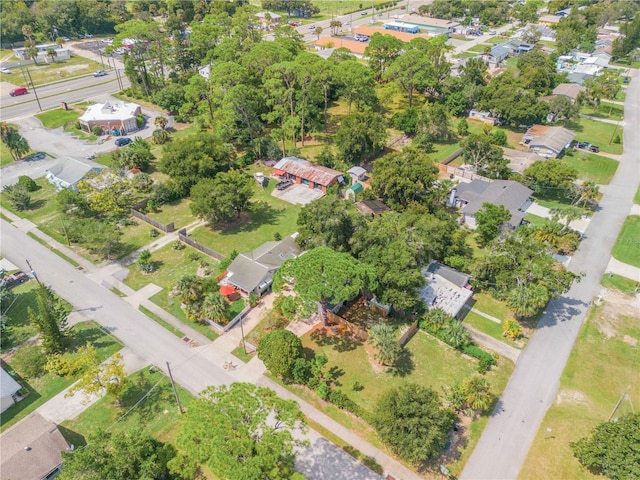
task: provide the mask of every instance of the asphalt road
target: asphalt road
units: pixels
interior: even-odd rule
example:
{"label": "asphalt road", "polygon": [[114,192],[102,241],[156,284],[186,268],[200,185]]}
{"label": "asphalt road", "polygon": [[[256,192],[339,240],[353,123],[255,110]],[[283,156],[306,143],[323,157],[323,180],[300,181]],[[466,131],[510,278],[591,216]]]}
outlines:
{"label": "asphalt road", "polygon": [[624,117],[624,150],[615,176],[604,192],[599,209],[594,215],[585,233],[586,237],[570,262],[570,271],[586,274],[580,283],[575,283],[568,293],[550,303],[540,321],[538,329],[519,358],[514,372],[460,478],[464,480],[477,480],[484,479],[499,480],[516,479],[544,416],[554,401],[559,387],[559,380],[591,303],[600,288],[600,279],[610,259],[610,253],[626,217],[629,213],[640,179],[640,137],[637,132],[640,121],[640,77],[636,69],[626,93]]}
{"label": "asphalt road", "polygon": [[[36,90],[42,109],[45,110],[57,107],[63,102],[69,103],[87,100],[99,95],[116,92],[120,90],[116,75],[112,70],[107,76],[100,77],[86,76],[37,87]],[[9,96],[7,91],[1,91],[0,116],[4,122],[38,113],[39,109],[34,90],[30,89],[28,94],[16,97]],[[130,85],[129,80],[120,72],[121,79],[125,89]]]}

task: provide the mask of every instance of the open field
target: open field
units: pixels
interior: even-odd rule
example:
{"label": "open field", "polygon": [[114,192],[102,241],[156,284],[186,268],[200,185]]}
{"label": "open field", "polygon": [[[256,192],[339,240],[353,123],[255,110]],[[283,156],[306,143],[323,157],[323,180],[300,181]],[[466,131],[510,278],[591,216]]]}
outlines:
{"label": "open field", "polygon": [[17,86],[26,86],[30,83],[28,78],[27,69],[31,79],[36,86],[43,84],[81,76],[90,74],[98,70],[104,68],[100,64],[84,57],[81,57],[72,55],[71,59],[55,61],[51,63],[36,65],[29,65],[21,68],[17,67],[11,69],[12,74],[2,74],[2,80]]}
{"label": "open field", "polygon": [[73,110],[65,110],[61,108],[58,108],[35,115],[41,122],[44,127],[47,128],[52,129],[60,127],[70,122],[74,122],[81,116],[80,112]]}
{"label": "open field", "polygon": [[618,161],[595,154],[581,151],[577,151],[563,157],[561,161],[578,170],[578,178],[585,181],[593,181],[600,185],[605,185],[609,184],[617,169],[618,165]]}
{"label": "open field", "polygon": [[601,151],[613,154],[621,154],[623,149],[622,144],[618,144],[612,143],[617,133],[622,139],[622,128],[611,124],[581,117],[575,121],[567,122],[566,127],[576,133],[575,142],[588,142],[598,146]]}
{"label": "open field", "polygon": [[636,215],[632,215],[627,217],[615,244],[612,251],[612,256],[624,263],[640,268],[640,255],[637,254],[640,250],[640,216]]}
{"label": "open field", "polygon": [[230,255],[234,250],[239,253],[251,251],[266,242],[274,240],[274,236],[277,232],[283,237],[295,233],[297,226],[297,217],[301,206],[290,204],[272,196],[271,193],[277,182],[271,178],[267,187],[263,189],[255,184],[256,193],[253,199],[250,216],[248,215],[239,222],[229,226],[217,227],[208,226],[199,227],[191,233],[190,237],[220,253],[226,256]]}
{"label": "open field", "polygon": [[161,223],[166,224],[173,222],[176,229],[179,229],[197,220],[197,218],[192,215],[190,208],[190,199],[184,198],[161,205],[158,212],[153,212],[147,213],[148,216]]}
{"label": "open field", "polygon": [[[65,378],[49,373],[45,373],[39,377],[27,380],[18,377],[16,378],[28,393],[27,397],[12,406],[3,413],[0,419],[0,432],[23,418],[73,383],[77,378]],[[74,351],[79,347],[91,342],[96,348],[101,359],[105,360],[123,347],[118,340],[96,323],[92,322],[83,322],[76,325],[70,329],[71,337],[71,344],[68,351]],[[9,360],[6,370],[11,371],[11,360]]]}
{"label": "open field", "polygon": [[[608,419],[631,411],[633,403],[636,407],[640,402],[640,385],[637,381],[638,365],[638,346],[632,343],[640,339],[639,317],[633,299],[624,299],[620,294],[608,294],[602,306],[592,308],[583,326],[562,376],[556,401],[548,411],[542,423],[518,478],[523,480],[544,478],[583,479],[598,479],[603,477],[594,475],[581,465],[573,455],[569,443],[588,435],[593,427]],[[629,385],[630,400],[623,399],[614,414],[614,408]]]}

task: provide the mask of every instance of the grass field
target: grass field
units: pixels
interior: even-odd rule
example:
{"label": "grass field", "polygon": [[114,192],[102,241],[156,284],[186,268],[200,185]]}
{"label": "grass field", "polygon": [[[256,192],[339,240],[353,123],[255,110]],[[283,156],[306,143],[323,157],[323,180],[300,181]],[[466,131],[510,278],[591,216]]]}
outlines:
{"label": "grass field", "polygon": [[61,108],[58,108],[35,115],[41,122],[44,127],[47,128],[52,129],[60,127],[70,122],[74,122],[81,116],[80,112],[72,110],[65,110]]}
{"label": "grass field", "polygon": [[618,105],[607,102],[601,102],[600,106],[596,108],[589,105],[583,105],[580,111],[583,114],[600,118],[615,120],[622,120],[624,113],[624,108],[622,105]]}
{"label": "grass field", "polygon": [[[39,377],[28,380],[17,378],[19,382],[28,392],[27,397],[12,406],[3,413],[0,419],[0,432],[30,413],[73,383],[76,379],[59,377],[59,376],[47,373]],[[71,344],[68,350],[73,352],[79,347],[91,342],[96,348],[101,360],[105,360],[123,347],[118,340],[94,322],[84,322],[75,325],[70,331]],[[11,369],[11,361],[9,360],[9,372]]]}
{"label": "grass field", "polygon": [[466,52],[470,52],[483,53],[487,48],[491,49],[493,45],[489,44],[478,44],[466,50],[468,51]]}
{"label": "grass field", "polygon": [[640,385],[637,381],[638,365],[638,348],[624,341],[625,335],[636,339],[640,338],[639,316],[631,317],[616,314],[615,307],[609,308],[605,299],[605,305],[592,308],[583,326],[563,373],[557,398],[544,418],[518,478],[523,480],[547,478],[596,480],[603,477],[594,475],[580,465],[572,453],[569,443],[588,435],[595,425],[608,420],[623,392],[631,384],[630,401],[623,400],[615,415],[631,412],[632,404],[637,407],[640,402]]}
{"label": "grass field", "polygon": [[176,229],[179,229],[197,220],[197,218],[192,215],[190,208],[190,200],[186,198],[182,199],[179,199],[160,206],[160,211],[158,212],[147,213],[148,216],[161,223],[166,224],[173,222]]}
{"label": "grass field", "polygon": [[534,214],[526,213],[524,217],[524,220],[528,222],[533,226],[539,226],[544,224],[547,220],[546,218],[535,215]]}
{"label": "grass field", "polygon": [[566,128],[570,129],[576,133],[575,142],[587,142],[599,146],[601,151],[614,154],[621,154],[623,149],[622,144],[617,144],[611,143],[618,132],[622,139],[622,128],[612,124],[584,118],[582,117],[575,121],[567,122]]}
{"label": "grass field", "polygon": [[640,267],[640,216],[636,215],[631,215],[626,218],[621,231],[613,248],[612,255],[620,261],[636,267]]}
{"label": "grass field", "polygon": [[524,345],[523,341],[516,342],[505,336],[503,336],[503,329],[501,325],[474,312],[470,311],[465,316],[463,322],[480,331],[512,347],[521,349]]}
{"label": "grass field", "polygon": [[37,331],[32,325],[28,317],[28,308],[35,306],[35,299],[37,284],[34,280],[12,288],[12,292],[16,295],[12,304],[2,312],[7,319],[7,330],[3,332],[3,346],[1,351],[5,351],[21,344],[28,339],[36,335]]}
{"label": "grass field", "polygon": [[609,184],[617,169],[618,165],[618,161],[605,157],[596,154],[579,151],[577,152],[571,152],[571,155],[565,155],[562,159],[563,162],[569,165],[577,170],[579,179],[587,181],[593,181],[600,185],[605,185]]}
{"label": "grass field", "polygon": [[[119,431],[127,431],[134,428],[138,428],[160,440],[170,442],[174,441],[184,418],[178,412],[170,381],[161,371],[155,369],[151,373],[147,367],[127,377],[132,385],[125,391],[122,408],[118,408],[110,397],[103,397],[74,420],[62,422],[63,432],[68,440],[78,446],[84,445],[90,435],[100,430]],[[194,398],[189,392],[178,386],[178,393],[182,408],[186,410]]]}
{"label": "grass field", "polygon": [[607,273],[603,275],[601,281],[601,285],[607,288],[616,290],[626,295],[634,295],[640,285],[639,284],[640,282],[615,274]]}
{"label": "grass field", "polygon": [[295,233],[297,226],[297,217],[301,206],[290,204],[272,196],[271,193],[277,182],[271,178],[267,187],[263,189],[255,185],[256,193],[253,200],[250,214],[247,219],[233,225],[222,228],[207,226],[199,227],[191,233],[190,237],[220,253],[227,256],[235,250],[240,253],[253,250],[264,243],[274,239],[274,235],[278,233],[283,237]]}
{"label": "grass field", "polygon": [[194,322],[188,319],[181,307],[180,301],[175,298],[169,298],[167,290],[162,290],[150,298],[150,300],[171,314],[179,320],[202,334],[207,338],[212,341],[216,340],[219,335],[210,327],[201,323]]}
{"label": "grass field", "polygon": [[634,197],[634,203],[638,205],[640,205],[640,188],[639,188],[636,193]]}
{"label": "grass field", "polygon": [[30,65],[24,68],[24,72],[19,68],[13,68],[11,74],[3,74],[2,79],[11,84],[19,86],[28,85],[26,69],[28,68],[29,73],[33,82],[36,86],[48,83],[81,76],[89,74],[103,68],[100,64],[84,57],[74,56],[67,60],[55,61],[51,63],[36,65]]}

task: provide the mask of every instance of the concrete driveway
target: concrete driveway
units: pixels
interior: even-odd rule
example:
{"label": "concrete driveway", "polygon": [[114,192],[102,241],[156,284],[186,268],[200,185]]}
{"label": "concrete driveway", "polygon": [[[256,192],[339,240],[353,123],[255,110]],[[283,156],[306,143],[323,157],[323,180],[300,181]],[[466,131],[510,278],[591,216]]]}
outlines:
{"label": "concrete driveway", "polygon": [[299,184],[295,184],[282,191],[275,189],[271,193],[275,197],[290,203],[298,205],[305,205],[324,196],[324,193],[319,189],[312,189],[307,185]]}
{"label": "concrete driveway", "polygon": [[[44,176],[44,171],[68,156],[84,158],[92,154],[99,154],[115,150],[114,137],[106,140],[106,136],[101,137],[97,143],[92,143],[75,138],[69,133],[63,131],[62,127],[51,129],[44,128],[36,117],[28,117],[11,122],[18,126],[20,134],[27,140],[32,150],[39,152],[45,152],[54,158],[48,157],[42,160],[30,161],[23,161],[5,166],[1,169],[0,183],[2,187],[16,183],[19,176],[26,175],[34,179]],[[163,114],[145,107],[142,111],[147,118],[145,127],[126,136],[133,139],[138,136],[147,139],[151,137],[155,128],[154,121],[156,117]],[[109,95],[102,95],[93,99],[97,103],[103,103],[107,101],[119,101]]]}

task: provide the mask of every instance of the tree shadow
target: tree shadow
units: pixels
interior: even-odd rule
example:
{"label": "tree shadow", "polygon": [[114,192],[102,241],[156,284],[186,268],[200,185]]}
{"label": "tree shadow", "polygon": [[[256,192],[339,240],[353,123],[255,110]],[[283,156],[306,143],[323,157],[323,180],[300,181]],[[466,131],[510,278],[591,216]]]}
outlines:
{"label": "tree shadow", "polygon": [[415,363],[413,359],[413,353],[406,348],[402,350],[393,370],[393,376],[403,378],[409,375],[414,371],[415,367]]}
{"label": "tree shadow", "polygon": [[332,384],[338,387],[342,387],[342,384],[338,379],[343,376],[344,376],[345,373],[343,369],[337,366],[332,366],[328,371],[327,375],[331,380]]}
{"label": "tree shadow", "polygon": [[39,200],[34,200],[30,202],[28,209],[32,211],[37,210],[41,208],[45,205],[46,201],[43,199],[37,199]]}
{"label": "tree shadow", "polygon": [[85,345],[90,342],[96,349],[107,347],[112,344],[112,341],[107,340],[105,337],[105,332],[96,326],[91,328],[76,331],[70,328],[71,338],[69,342],[68,350],[73,351],[80,347]]}
{"label": "tree shadow", "polygon": [[[165,409],[166,404],[172,400],[172,393],[168,387],[168,383],[164,377],[155,378],[145,374],[143,371],[139,371],[134,377],[130,379],[130,384],[124,392],[121,401],[122,410],[127,410],[135,405],[139,423],[144,424],[158,417]],[[157,385],[159,379],[161,383]]]}
{"label": "tree shadow", "polygon": [[311,335],[311,339],[319,346],[331,346],[336,352],[343,352],[352,351],[362,344],[362,342],[352,337],[345,337],[338,335],[328,335],[321,330],[316,330]]}
{"label": "tree shadow", "polygon": [[537,329],[541,329],[565,322],[569,321],[585,312],[589,305],[584,301],[573,299],[563,295],[556,299],[551,300],[547,305],[543,312],[536,326]]}

